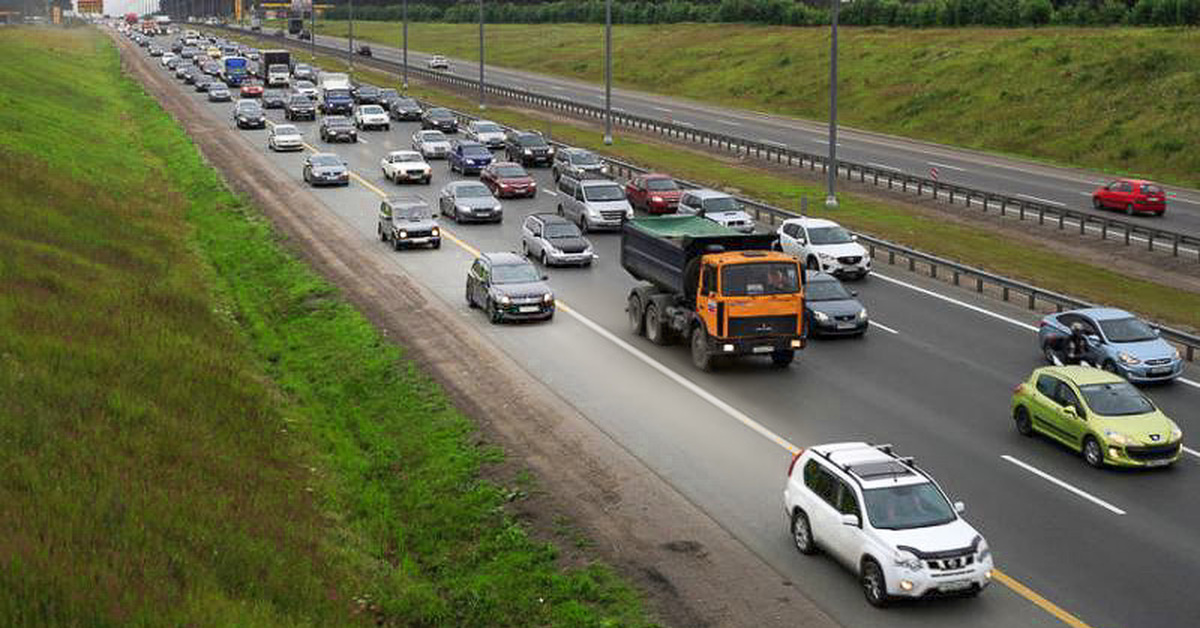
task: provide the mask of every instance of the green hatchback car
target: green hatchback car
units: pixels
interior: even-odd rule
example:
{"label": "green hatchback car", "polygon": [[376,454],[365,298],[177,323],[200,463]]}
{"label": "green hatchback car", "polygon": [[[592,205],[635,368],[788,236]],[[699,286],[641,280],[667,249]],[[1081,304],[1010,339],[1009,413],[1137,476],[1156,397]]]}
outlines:
{"label": "green hatchback car", "polygon": [[1182,433],[1178,426],[1137,389],[1119,376],[1094,368],[1082,366],[1052,366],[1035,369],[1029,379],[1013,389],[1012,416],[1018,431],[1027,437],[1039,432],[1082,453],[1091,466],[1152,467],[1172,465],[1179,458],[1182,448]]}

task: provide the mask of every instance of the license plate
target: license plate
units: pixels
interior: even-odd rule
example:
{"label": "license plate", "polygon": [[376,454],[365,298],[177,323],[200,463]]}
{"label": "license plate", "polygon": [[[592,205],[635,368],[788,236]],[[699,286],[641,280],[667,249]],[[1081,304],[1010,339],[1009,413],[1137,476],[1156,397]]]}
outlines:
{"label": "license plate", "polygon": [[1165,466],[1171,464],[1172,460],[1168,459],[1160,459],[1156,460],[1151,460],[1145,461],[1145,466],[1150,467],[1154,467]]}
{"label": "license plate", "polygon": [[846,330],[855,328],[855,324],[851,323],[840,323],[837,325],[837,329],[842,330]]}
{"label": "license plate", "polygon": [[770,353],[774,351],[774,347],[770,346],[757,346],[752,349],[752,353]]}
{"label": "license plate", "polygon": [[520,306],[517,310],[521,313],[535,313],[540,311],[540,307],[536,306]]}
{"label": "license plate", "polygon": [[1156,369],[1152,369],[1148,372],[1150,376],[1155,376],[1166,375],[1171,373],[1171,368],[1157,368]]}
{"label": "license plate", "polygon": [[939,590],[945,592],[962,591],[970,588],[973,583],[969,580],[958,580],[944,583],[939,586]]}
{"label": "license plate", "polygon": [[417,238],[411,238],[406,241],[413,244],[421,244],[426,243],[430,241],[430,237],[419,237]]}

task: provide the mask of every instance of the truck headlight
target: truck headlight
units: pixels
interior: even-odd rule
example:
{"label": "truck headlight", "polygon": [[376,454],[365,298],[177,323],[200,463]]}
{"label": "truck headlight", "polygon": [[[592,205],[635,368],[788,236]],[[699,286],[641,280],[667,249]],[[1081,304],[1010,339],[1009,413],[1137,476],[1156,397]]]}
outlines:
{"label": "truck headlight", "polygon": [[399,232],[399,238],[404,239],[408,237],[408,234],[406,230],[402,230],[400,231]]}
{"label": "truck headlight", "polygon": [[1142,361],[1132,355],[1125,352],[1119,352],[1118,357],[1119,361],[1123,363],[1129,365],[1134,365],[1138,364]]}

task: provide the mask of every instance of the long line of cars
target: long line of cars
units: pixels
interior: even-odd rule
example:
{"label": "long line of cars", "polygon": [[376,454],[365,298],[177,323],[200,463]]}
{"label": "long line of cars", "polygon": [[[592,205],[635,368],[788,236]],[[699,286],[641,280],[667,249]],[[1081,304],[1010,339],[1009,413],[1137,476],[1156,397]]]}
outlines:
{"label": "long line of cars", "polygon": [[[328,89],[348,89],[353,103],[349,118],[329,109],[318,122],[322,141],[356,140],[363,107],[380,107],[392,121],[419,122],[410,139],[410,149],[387,151],[379,161],[384,177],[395,184],[430,184],[434,160],[444,160],[449,172],[463,174],[439,190],[436,208],[414,194],[391,195],[380,203],[378,238],[398,250],[418,247],[439,248],[443,234],[438,215],[460,222],[502,222],[504,198],[539,196],[538,184],[527,168],[548,167],[555,185],[554,212],[533,212],[522,217],[519,252],[487,252],[475,259],[467,272],[465,299],[469,307],[483,309],[491,322],[552,319],[557,309],[548,276],[536,266],[592,266],[598,258],[588,235],[605,229],[621,233],[621,267],[641,282],[629,293],[626,310],[633,333],[661,346],[679,341],[690,349],[694,365],[706,370],[728,357],[760,355],[785,368],[812,335],[863,335],[871,324],[866,310],[840,279],[863,280],[872,272],[870,255],[853,234],[831,220],[803,217],[786,220],[774,232],[763,232],[731,194],[717,190],[687,188],[665,173],[646,173],[618,183],[605,160],[584,149],[555,146],[535,131],[508,129],[488,120],[472,120],[461,128],[454,111],[422,105],[393,91],[341,84],[336,74],[321,82]],[[889,446],[855,441],[814,446],[797,452],[791,460],[783,493],[784,512],[793,545],[804,555],[822,549],[857,574],[866,601],[880,607],[898,598],[977,594],[991,584],[994,563],[988,541],[961,517],[966,507],[951,500],[927,471]],[[1041,434],[1076,452],[1092,466],[1170,467],[1181,456],[1183,431],[1132,383],[1167,382],[1183,374],[1182,357],[1149,326],[1129,313],[1109,308],[1049,314],[1041,323],[1037,341],[1049,366],[1036,369],[1013,389],[1009,414],[1018,434]],[[289,80],[294,90],[283,98],[286,119],[315,118],[325,95],[302,89],[321,77],[312,69],[295,63]],[[335,153],[319,152],[306,157],[303,176],[309,184],[350,184],[349,166]],[[266,139],[271,150],[298,150],[305,144],[296,125],[274,124]],[[258,107],[245,93],[232,109],[238,126]],[[360,125],[387,132],[391,125]]]}

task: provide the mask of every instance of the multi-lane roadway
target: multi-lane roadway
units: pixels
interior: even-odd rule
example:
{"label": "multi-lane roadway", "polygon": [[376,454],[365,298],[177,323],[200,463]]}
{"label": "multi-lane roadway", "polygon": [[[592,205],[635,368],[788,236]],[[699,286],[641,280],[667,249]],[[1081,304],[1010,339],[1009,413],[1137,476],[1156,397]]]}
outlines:
{"label": "multi-lane roadway", "polygon": [[[530,212],[555,210],[556,202],[548,170],[533,170],[542,190],[535,199],[505,200],[502,224],[442,226],[449,239],[439,251],[414,250],[395,253],[394,262],[452,306],[455,311],[721,524],[838,621],[848,626],[1020,627],[1073,625],[1181,628],[1194,626],[1200,603],[1190,592],[1190,577],[1200,569],[1200,537],[1193,528],[1200,519],[1200,455],[1190,450],[1174,468],[1152,472],[1097,471],[1058,446],[1017,436],[1008,414],[1011,388],[1041,362],[1029,313],[885,267],[856,286],[878,326],[862,340],[814,341],[788,370],[747,363],[711,374],[696,371],[683,347],[656,347],[630,333],[623,307],[633,280],[618,266],[616,234],[591,234],[600,260],[589,269],[547,269],[561,308],[549,324],[493,326],[463,301],[465,274],[476,252],[517,250],[521,219]],[[907,604],[882,612],[867,606],[852,576],[826,558],[801,557],[790,545],[780,497],[791,447],[854,439],[894,443],[900,452],[913,456],[956,498],[967,502],[967,517],[991,541],[1001,580],[977,599]],[[277,154],[266,149],[266,131],[233,131],[228,104],[203,104],[208,114],[264,154],[302,190],[301,167],[306,153],[316,150],[339,153],[354,172],[350,187],[311,190],[324,205],[361,235],[360,247],[383,247],[375,232],[379,199],[399,190],[380,173],[379,158],[388,151],[407,148],[416,123],[393,123],[392,131],[363,132],[355,144],[322,144],[314,123],[298,122],[307,142],[305,152]],[[1189,434],[1200,434],[1200,374],[1191,368],[1183,381],[1146,391]],[[433,185],[402,186],[436,206],[436,190],[459,177],[435,160]],[[279,110],[268,110],[272,123],[283,122]]]}

